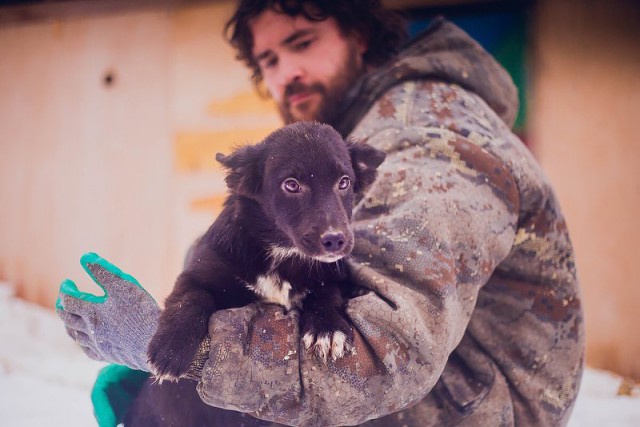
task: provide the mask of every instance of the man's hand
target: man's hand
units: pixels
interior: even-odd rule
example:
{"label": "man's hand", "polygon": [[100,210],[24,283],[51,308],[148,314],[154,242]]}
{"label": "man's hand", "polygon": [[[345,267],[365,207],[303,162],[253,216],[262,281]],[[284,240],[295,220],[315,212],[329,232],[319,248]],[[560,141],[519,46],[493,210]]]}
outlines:
{"label": "man's hand", "polygon": [[61,284],[56,309],[58,314],[65,324],[67,332],[82,348],[85,353],[93,359],[126,365],[135,369],[148,371],[146,350],[150,340],[156,330],[160,313],[160,309],[154,299],[136,280],[96,254],[88,253],[81,258],[81,264],[96,284],[106,292],[102,297],[79,291],[73,281],[66,280]]}

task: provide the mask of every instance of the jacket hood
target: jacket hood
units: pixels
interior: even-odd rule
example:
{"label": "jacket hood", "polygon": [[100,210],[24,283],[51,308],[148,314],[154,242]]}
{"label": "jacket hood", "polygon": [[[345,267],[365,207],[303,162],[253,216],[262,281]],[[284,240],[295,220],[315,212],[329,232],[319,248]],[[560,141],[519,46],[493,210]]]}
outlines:
{"label": "jacket hood", "polygon": [[405,81],[418,80],[435,80],[456,84],[480,96],[502,119],[509,127],[513,126],[518,107],[517,90],[509,74],[494,58],[466,33],[454,24],[442,18],[436,18],[428,28],[407,44],[391,62],[367,74],[359,83],[346,102],[344,114],[335,126],[342,134],[348,134],[376,100],[392,87]]}

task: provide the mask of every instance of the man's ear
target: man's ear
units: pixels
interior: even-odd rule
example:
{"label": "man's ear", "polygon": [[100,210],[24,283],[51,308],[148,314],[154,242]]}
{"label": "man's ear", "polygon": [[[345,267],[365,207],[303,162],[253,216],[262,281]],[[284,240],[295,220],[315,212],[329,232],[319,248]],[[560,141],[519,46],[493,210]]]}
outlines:
{"label": "man's ear", "polygon": [[356,181],[354,188],[354,192],[362,192],[372,184],[375,180],[378,166],[386,159],[386,153],[367,144],[358,142],[352,139],[347,139],[347,147],[350,154],[352,165],[356,177]]}
{"label": "man's ear", "polygon": [[250,197],[254,196],[260,191],[262,182],[262,177],[264,166],[264,151],[262,143],[257,145],[248,145],[236,149],[230,154],[225,156],[221,153],[216,154],[216,160],[222,164],[227,170],[227,174],[225,180],[227,186],[231,192]]}

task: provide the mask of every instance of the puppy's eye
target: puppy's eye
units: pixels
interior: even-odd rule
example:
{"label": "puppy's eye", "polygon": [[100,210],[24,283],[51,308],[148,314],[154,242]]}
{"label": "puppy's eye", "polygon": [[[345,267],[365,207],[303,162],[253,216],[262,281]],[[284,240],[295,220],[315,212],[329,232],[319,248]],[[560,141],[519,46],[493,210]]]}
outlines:
{"label": "puppy's eye", "polygon": [[338,184],[338,188],[341,190],[345,190],[349,187],[351,182],[349,177],[345,176],[341,178]]}
{"label": "puppy's eye", "polygon": [[286,191],[290,193],[298,193],[302,190],[300,184],[296,179],[292,178],[287,178],[282,184],[282,188]]}

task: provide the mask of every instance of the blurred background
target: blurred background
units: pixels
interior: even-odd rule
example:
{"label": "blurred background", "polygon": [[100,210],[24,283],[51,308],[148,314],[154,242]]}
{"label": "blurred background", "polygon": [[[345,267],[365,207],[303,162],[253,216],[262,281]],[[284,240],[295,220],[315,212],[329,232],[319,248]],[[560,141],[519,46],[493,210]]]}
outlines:
{"label": "blurred background", "polygon": [[[73,1],[0,1],[0,281],[11,283],[19,297],[53,309],[60,281],[72,278],[82,290],[96,291],[78,263],[83,252],[95,251],[138,279],[159,302],[170,292],[190,243],[206,230],[219,210],[225,194],[222,173],[214,161],[215,152],[226,152],[234,145],[257,141],[281,124],[271,102],[256,95],[249,81],[249,74],[222,38],[224,24],[232,12],[234,1],[77,0]],[[443,14],[466,29],[505,65],[521,90],[521,107],[516,130],[538,159],[558,192],[576,250],[587,325],[587,364],[640,380],[640,258],[637,246],[640,241],[640,173],[637,163],[640,158],[640,5],[636,0],[542,0],[534,1],[408,0],[384,2],[407,13],[413,34],[425,26],[434,15]]]}

